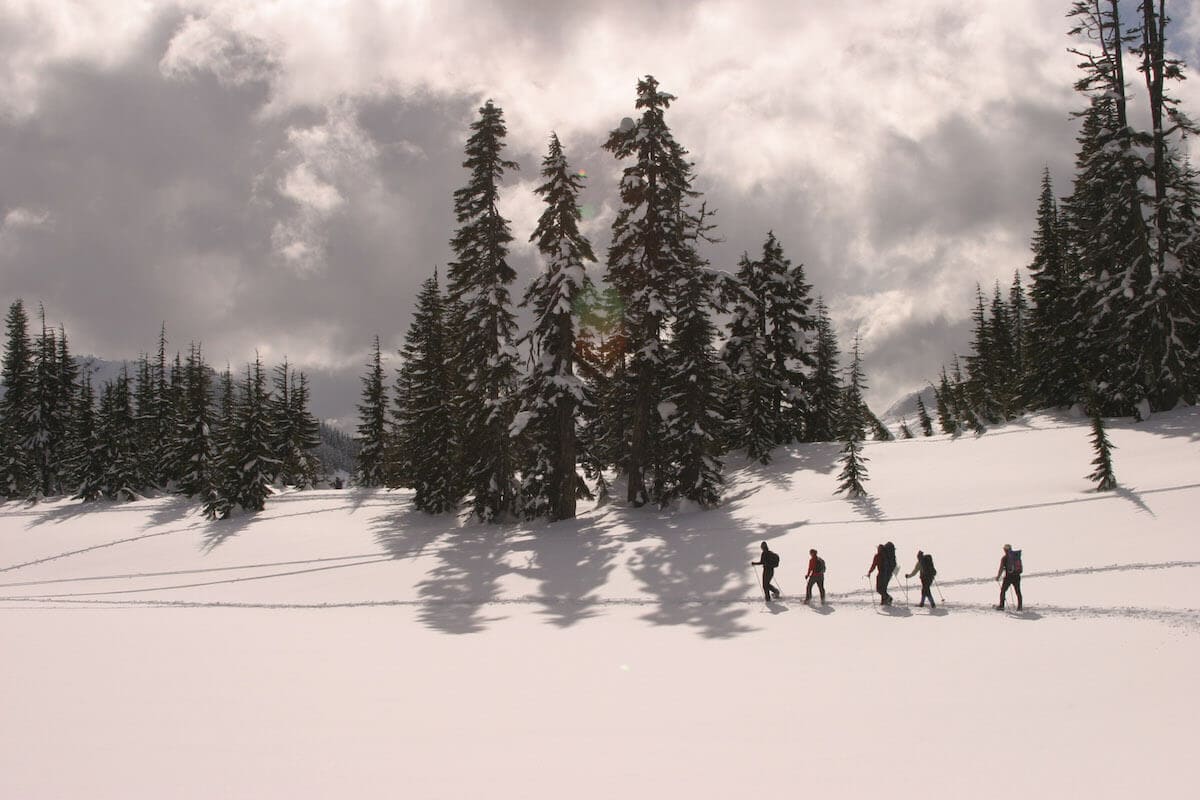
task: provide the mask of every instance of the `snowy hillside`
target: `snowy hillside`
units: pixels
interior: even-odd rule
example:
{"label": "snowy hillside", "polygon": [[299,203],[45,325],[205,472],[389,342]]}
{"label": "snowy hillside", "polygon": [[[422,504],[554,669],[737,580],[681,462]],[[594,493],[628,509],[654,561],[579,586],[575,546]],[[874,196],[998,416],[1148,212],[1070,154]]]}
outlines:
{"label": "snowy hillside", "polygon": [[[406,491],[326,490],[276,495],[262,514],[209,523],[189,504],[170,498],[123,504],[0,505],[0,705],[0,798],[492,797],[736,797],[759,793],[837,797],[1079,797],[1180,796],[1187,793],[1200,613],[1193,587],[1200,561],[1194,514],[1200,499],[1200,409],[1184,409],[1138,423],[1111,421],[1120,492],[1090,492],[1087,422],[1041,414],[957,440],[941,437],[866,444],[872,498],[856,503],[834,495],[837,445],[808,445],[780,450],[770,467],[732,465],[724,506],[710,512],[588,507],[573,523],[481,527],[413,512]],[[936,611],[917,607],[917,582],[900,580],[894,608],[876,607],[864,576],[878,542],[895,541],[904,573],[920,548],[935,555],[943,600]],[[1024,550],[1024,612],[995,611],[997,569],[1004,542]],[[764,605],[750,562],[765,539],[781,556],[782,603]],[[817,547],[828,564],[828,606],[800,603],[808,548]]]}

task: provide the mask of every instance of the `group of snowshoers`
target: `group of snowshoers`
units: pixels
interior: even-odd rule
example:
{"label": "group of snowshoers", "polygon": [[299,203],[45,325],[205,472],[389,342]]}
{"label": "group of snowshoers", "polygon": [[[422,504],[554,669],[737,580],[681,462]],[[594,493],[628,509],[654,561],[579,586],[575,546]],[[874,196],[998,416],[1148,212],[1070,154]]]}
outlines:
{"label": "group of snowshoers", "polygon": [[[879,595],[881,605],[888,606],[894,603],[887,586],[894,575],[899,574],[895,545],[891,542],[879,544],[866,575],[868,579],[875,573],[875,590]],[[1012,549],[1011,545],[1005,543],[996,579],[1001,584],[999,604],[994,608],[1004,610],[1007,590],[1012,587],[1015,593],[1018,611],[1024,607],[1020,584],[1022,570],[1021,551]],[[905,577],[919,576],[921,591],[918,607],[924,607],[927,599],[931,609],[936,607],[931,588],[937,573],[932,555],[918,550],[914,567]],[[762,542],[760,559],[749,563],[762,567],[762,584],[765,600],[769,602],[780,597],[782,592],[773,584],[774,573],[780,562],[780,555],[770,550],[766,542]],[[822,606],[826,601],[824,582],[826,565],[816,549],[809,549],[810,558],[805,576],[806,582],[805,603],[811,602],[814,587],[818,590]]]}

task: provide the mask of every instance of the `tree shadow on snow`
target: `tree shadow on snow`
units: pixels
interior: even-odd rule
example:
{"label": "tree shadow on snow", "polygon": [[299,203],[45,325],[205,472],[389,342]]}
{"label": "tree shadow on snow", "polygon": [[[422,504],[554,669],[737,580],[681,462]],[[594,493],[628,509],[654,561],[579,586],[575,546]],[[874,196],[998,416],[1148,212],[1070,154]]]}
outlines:
{"label": "tree shadow on snow", "polygon": [[[651,517],[647,510],[628,509],[626,513],[639,516],[636,525],[648,530],[646,543],[637,549],[630,561],[630,572],[656,600],[657,608],[642,617],[656,625],[691,625],[707,638],[726,638],[754,630],[743,619],[748,612],[744,601],[748,591],[760,592],[750,560],[761,553],[757,543],[783,534],[795,526],[750,524],[732,517],[727,506],[708,511]],[[794,555],[795,564],[803,564],[799,555]],[[802,573],[798,568],[795,574],[798,582]],[[787,591],[777,579],[776,586]]]}
{"label": "tree shadow on snow", "polygon": [[437,554],[438,562],[417,586],[421,602],[418,617],[424,625],[448,633],[462,634],[481,632],[491,623],[504,618],[486,613],[489,608],[493,608],[500,596],[502,578],[510,571],[507,560],[509,549],[504,525],[471,525],[453,529],[446,533]]}
{"label": "tree shadow on snow", "polygon": [[519,541],[513,542],[513,554],[526,556],[523,565],[513,567],[512,572],[539,582],[539,591],[534,599],[542,605],[541,613],[558,627],[567,627],[597,615],[604,600],[595,593],[605,587],[622,544],[620,538],[606,534],[607,528],[599,523],[599,518],[577,519],[539,525]]}

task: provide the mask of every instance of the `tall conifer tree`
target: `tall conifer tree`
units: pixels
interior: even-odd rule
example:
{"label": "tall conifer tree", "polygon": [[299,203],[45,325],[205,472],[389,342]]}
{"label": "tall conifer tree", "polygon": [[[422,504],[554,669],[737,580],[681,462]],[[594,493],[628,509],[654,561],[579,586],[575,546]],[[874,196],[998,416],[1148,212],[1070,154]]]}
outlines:
{"label": "tall conifer tree", "polygon": [[557,136],[553,134],[541,169],[545,182],[535,190],[547,204],[529,241],[535,242],[544,260],[544,268],[529,285],[522,304],[533,309],[534,321],[528,337],[531,350],[529,372],[522,385],[520,410],[513,431],[526,440],[520,497],[522,515],[560,520],[574,518],[579,478],[576,471],[578,448],[576,424],[579,409],[590,402],[584,381],[576,373],[577,322],[576,311],[580,299],[590,286],[585,263],[596,261],[589,242],[579,231],[580,211],[577,199],[583,183],[582,175],[571,171]]}
{"label": "tall conifer tree", "polygon": [[472,124],[463,166],[471,172],[467,185],[455,192],[455,212],[459,227],[451,243],[456,258],[449,266],[449,296],[463,305],[466,323],[455,355],[465,384],[464,409],[466,417],[463,453],[473,512],[482,521],[502,520],[513,511],[516,494],[514,455],[509,430],[515,411],[515,386],[517,378],[517,355],[514,347],[515,319],[510,307],[509,286],[516,275],[507,262],[507,248],[512,239],[508,221],[500,214],[498,202],[501,181],[506,170],[516,170],[516,163],[502,158],[506,130],[501,109],[489,101],[479,111],[481,117]]}

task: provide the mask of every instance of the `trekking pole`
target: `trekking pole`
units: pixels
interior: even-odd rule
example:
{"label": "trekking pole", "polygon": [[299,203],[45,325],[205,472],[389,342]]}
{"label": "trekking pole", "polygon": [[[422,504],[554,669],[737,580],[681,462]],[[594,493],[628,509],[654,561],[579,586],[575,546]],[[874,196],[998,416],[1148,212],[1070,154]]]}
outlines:
{"label": "trekking pole", "polygon": [[757,587],[761,588],[762,582],[757,569],[757,566],[752,563],[751,564],[756,576],[756,583],[755,581]]}
{"label": "trekking pole", "polygon": [[933,584],[937,589],[939,596],[939,600],[944,604],[945,600],[943,595],[940,589],[940,585],[934,580]]}
{"label": "trekking pole", "polygon": [[910,601],[908,587],[908,578],[906,574],[904,577],[904,590],[905,594],[906,606],[910,605]]}
{"label": "trekking pole", "polygon": [[871,580],[869,575],[865,575],[864,578],[866,579],[868,586],[868,592],[872,599],[873,605],[878,605],[878,601],[875,597],[875,593],[871,586]]}

